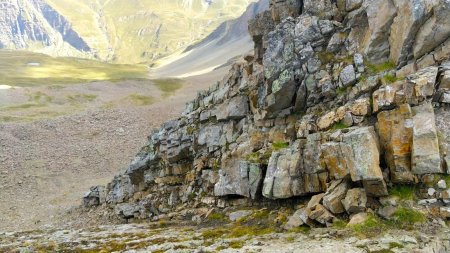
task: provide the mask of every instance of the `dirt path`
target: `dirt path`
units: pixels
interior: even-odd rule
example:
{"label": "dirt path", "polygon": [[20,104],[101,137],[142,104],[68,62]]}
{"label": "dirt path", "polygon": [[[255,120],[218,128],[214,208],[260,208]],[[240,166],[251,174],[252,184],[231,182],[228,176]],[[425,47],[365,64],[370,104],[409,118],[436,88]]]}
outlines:
{"label": "dirt path", "polygon": [[[193,98],[197,91],[207,87],[225,73],[223,70],[206,76],[191,78],[173,96],[167,96],[158,91],[153,85],[139,81],[127,81],[113,84],[105,82],[75,85],[61,90],[48,87],[10,91],[0,91],[0,105],[23,105],[28,97],[24,93],[44,93],[54,98],[46,106],[53,110],[63,110],[66,115],[50,119],[42,119],[26,122],[0,122],[0,230],[22,230],[39,228],[55,219],[55,215],[59,215],[80,202],[82,196],[92,185],[108,183],[114,175],[125,167],[144,143],[148,134],[166,120],[177,116],[184,108],[185,103]],[[62,97],[61,92],[66,96],[73,93],[82,94],[95,94],[95,100],[87,101],[82,107],[78,102],[74,106],[55,102]],[[139,106],[133,100],[123,99],[136,94],[153,98],[150,104],[145,98]],[[33,108],[39,111],[39,117],[45,118],[45,111],[41,107]],[[25,107],[20,111],[15,113],[29,112]]]}

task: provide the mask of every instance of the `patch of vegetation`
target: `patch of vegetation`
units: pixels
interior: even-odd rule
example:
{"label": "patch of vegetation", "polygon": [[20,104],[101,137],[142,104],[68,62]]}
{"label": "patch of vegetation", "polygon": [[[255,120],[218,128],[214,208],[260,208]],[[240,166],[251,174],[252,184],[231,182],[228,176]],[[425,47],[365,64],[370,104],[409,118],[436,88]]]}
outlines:
{"label": "patch of vegetation", "polygon": [[180,79],[177,79],[171,78],[169,79],[158,79],[152,80],[154,85],[161,91],[163,92],[163,96],[169,96],[182,87],[183,83],[184,82]]}
{"label": "patch of vegetation", "polygon": [[393,250],[387,249],[383,249],[381,250],[371,251],[371,253],[396,253],[392,251]]}
{"label": "patch of vegetation", "polygon": [[285,142],[274,142],[273,144],[272,142],[272,147],[274,151],[277,151],[282,149],[287,148],[289,147],[289,143]]}
{"label": "patch of vegetation", "polygon": [[263,209],[259,210],[255,212],[251,215],[251,218],[258,220],[267,220],[269,218],[270,212],[268,209]]}
{"label": "patch of vegetation", "polygon": [[302,226],[296,227],[289,230],[287,231],[290,233],[299,233],[306,234],[310,232],[311,228],[309,226],[303,225]]}
{"label": "patch of vegetation", "polygon": [[[0,50],[0,78],[3,84],[13,86],[26,87],[46,85],[63,85],[96,81],[108,80],[115,81],[129,79],[146,79],[148,70],[145,65],[140,65],[110,64],[92,60],[83,59],[68,57],[60,57],[56,58],[43,54],[20,51],[14,51]],[[38,63],[30,67],[30,63]]]}
{"label": "patch of vegetation", "polygon": [[389,61],[377,64],[368,63],[366,60],[366,65],[368,73],[372,75],[375,74],[394,69],[396,66],[395,62]]}
{"label": "patch of vegetation", "polygon": [[253,236],[258,236],[267,234],[275,232],[274,228],[272,227],[249,226],[244,226],[238,225],[231,229],[227,235],[227,237],[232,238],[236,238],[241,237],[246,235]]}
{"label": "patch of vegetation", "polygon": [[252,163],[267,164],[269,164],[268,163],[273,151],[272,149],[267,149],[263,151],[254,152],[246,156],[246,160]]}
{"label": "patch of vegetation", "polygon": [[28,96],[28,101],[38,103],[47,103],[52,101],[53,99],[52,97],[40,91],[36,92],[27,94]]}
{"label": "patch of vegetation", "polygon": [[202,236],[205,240],[212,239],[220,238],[224,236],[224,235],[228,233],[229,232],[225,229],[221,228],[215,228],[217,229],[213,229],[202,232]]}
{"label": "patch of vegetation", "polygon": [[403,79],[404,78],[400,78],[395,76],[391,74],[389,74],[382,77],[382,79],[383,83],[390,84]]}
{"label": "patch of vegetation", "polygon": [[415,198],[415,187],[411,185],[396,185],[389,189],[389,195],[398,197],[402,200],[414,200]]}
{"label": "patch of vegetation", "polygon": [[244,242],[242,241],[231,241],[233,242],[229,242],[229,247],[235,249],[239,249],[243,247],[244,246]]}
{"label": "patch of vegetation", "polygon": [[85,103],[94,101],[97,97],[97,95],[93,94],[75,94],[73,95],[68,95],[66,96],[70,103]]}
{"label": "patch of vegetation", "polygon": [[419,211],[404,207],[399,207],[393,215],[387,222],[387,224],[394,228],[411,229],[413,228],[414,224],[418,223],[422,223],[426,222],[426,216],[422,213]]}
{"label": "patch of vegetation", "polygon": [[405,247],[401,244],[396,242],[390,242],[389,245],[390,249],[397,248],[403,248]]}
{"label": "patch of vegetation", "polygon": [[145,106],[153,104],[155,101],[153,97],[152,96],[148,96],[137,94],[132,94],[128,96],[129,100],[135,105],[140,106]]}
{"label": "patch of vegetation", "polygon": [[450,175],[442,175],[442,179],[446,182],[447,187],[449,187],[450,185]]}
{"label": "patch of vegetation", "polygon": [[228,217],[225,215],[221,213],[212,213],[208,216],[208,220],[213,221],[228,221]]}
{"label": "patch of vegetation", "polygon": [[334,225],[332,226],[339,229],[343,229],[346,228],[347,224],[348,223],[343,220],[338,219],[334,221],[332,225]]}
{"label": "patch of vegetation", "polygon": [[351,228],[354,232],[357,235],[363,237],[373,237],[378,235],[382,233],[384,226],[381,220],[374,215],[369,213],[368,218],[368,219],[364,222],[360,224],[356,224],[351,226]]}
{"label": "patch of vegetation", "polygon": [[333,53],[325,51],[322,51],[317,54],[320,61],[321,61],[322,65],[325,65],[334,61],[335,57],[335,55]]}
{"label": "patch of vegetation", "polygon": [[348,127],[341,121],[336,123],[331,127],[331,130],[335,130],[344,129]]}

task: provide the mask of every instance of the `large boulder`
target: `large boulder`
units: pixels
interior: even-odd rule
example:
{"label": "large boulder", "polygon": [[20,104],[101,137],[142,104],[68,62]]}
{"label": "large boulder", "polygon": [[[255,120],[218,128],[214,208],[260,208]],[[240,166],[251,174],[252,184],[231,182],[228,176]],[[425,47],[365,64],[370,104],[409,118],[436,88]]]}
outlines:
{"label": "large boulder", "polygon": [[278,23],[282,20],[288,17],[297,17],[301,12],[302,4],[302,0],[271,0],[270,3],[272,18],[276,23]]}
{"label": "large boulder", "polygon": [[269,162],[263,187],[263,196],[267,198],[276,199],[280,199],[303,195],[305,191],[303,183],[302,168],[303,170],[302,159],[302,154],[300,144],[300,142],[296,142],[295,144],[288,148],[282,150],[278,152],[274,152],[269,160]]}
{"label": "large boulder", "polygon": [[412,161],[412,173],[421,175],[423,174],[442,173],[443,171],[441,164],[438,141],[434,111],[432,105],[428,102],[412,108],[413,116],[413,138]]}
{"label": "large boulder", "polygon": [[83,206],[86,207],[97,206],[101,204],[105,203],[106,199],[106,195],[105,188],[104,186],[94,186],[90,188],[90,191],[85,194],[83,198]]}
{"label": "large boulder", "polygon": [[344,212],[345,210],[342,201],[346,196],[347,190],[349,189],[349,185],[347,181],[342,179],[340,180],[332,181],[329,186],[326,193],[323,198],[323,205],[330,211],[334,214],[339,214]]}
{"label": "large boulder", "polygon": [[390,57],[393,62],[400,66],[404,66],[411,57],[412,59],[414,41],[419,30],[424,23],[431,15],[432,11],[438,0],[417,0],[413,1],[409,0],[393,0],[395,7],[397,10],[397,15],[394,19],[391,29],[389,40],[390,48]]}
{"label": "large boulder", "polygon": [[323,165],[329,173],[330,179],[340,179],[344,178],[348,176],[350,172],[350,168],[354,167],[353,160],[347,159],[346,154],[351,152],[350,146],[345,144],[341,142],[328,142],[321,145],[321,160]]}
{"label": "large boulder", "polygon": [[127,175],[118,175],[120,176],[115,176],[112,182],[110,182],[107,186],[107,191],[106,202],[110,204],[113,204],[122,203],[127,200],[132,196],[135,191],[134,185],[133,185],[129,176]]}
{"label": "large boulder", "polygon": [[351,151],[348,155],[348,158],[353,160],[354,167],[350,169],[350,174],[353,181],[362,181],[367,194],[374,196],[383,196],[388,194],[387,189],[380,166],[380,162],[379,143],[378,138],[373,128],[374,127],[362,127],[345,134],[343,137],[343,142],[351,147]]}
{"label": "large boulder", "polygon": [[411,155],[412,145],[413,127],[412,112],[410,106],[407,104],[403,104],[399,108],[389,111],[383,111],[378,114],[378,131],[380,138],[380,142],[384,152],[387,164],[390,170],[391,180],[395,183],[404,183],[413,182],[414,179],[411,170]]}
{"label": "large boulder", "polygon": [[430,52],[438,46],[447,40],[450,36],[450,2],[447,0],[440,0],[438,4],[433,8],[433,16],[427,20],[416,35],[413,50],[415,59],[417,59]]}
{"label": "large boulder", "polygon": [[261,165],[256,163],[250,163],[246,161],[240,161],[237,163],[238,168],[233,168],[226,170],[219,170],[219,181],[215,184],[214,189],[214,195],[216,196],[239,195],[254,199],[258,196],[258,194],[261,189],[261,185],[263,177]]}
{"label": "large boulder", "polygon": [[355,188],[347,191],[345,198],[341,201],[345,209],[348,214],[353,214],[361,212],[363,212],[366,210],[367,198],[365,191],[363,188]]}

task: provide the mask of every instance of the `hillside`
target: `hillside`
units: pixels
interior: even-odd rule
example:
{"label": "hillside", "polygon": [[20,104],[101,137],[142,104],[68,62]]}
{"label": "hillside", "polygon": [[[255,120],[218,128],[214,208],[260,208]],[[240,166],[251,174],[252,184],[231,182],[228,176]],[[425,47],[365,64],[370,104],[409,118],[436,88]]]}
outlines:
{"label": "hillside", "polygon": [[9,0],[1,3],[0,14],[0,48],[13,49],[25,49],[57,56],[70,56],[95,58],[99,60],[120,63],[135,63],[150,62],[184,48],[191,44],[196,42],[205,37],[217,27],[220,23],[240,16],[252,0],[211,1],[197,0],[169,0],[165,1],[145,0],[135,0],[131,1],[119,0],[82,1],[62,0]]}

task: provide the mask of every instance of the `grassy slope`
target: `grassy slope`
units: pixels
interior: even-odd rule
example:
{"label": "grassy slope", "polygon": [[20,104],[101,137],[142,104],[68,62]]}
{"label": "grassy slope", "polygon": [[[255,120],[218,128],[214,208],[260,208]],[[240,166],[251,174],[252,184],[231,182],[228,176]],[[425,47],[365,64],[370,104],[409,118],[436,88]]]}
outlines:
{"label": "grassy slope", "polygon": [[[249,3],[256,0],[226,0],[215,1],[209,9],[204,9],[200,0],[192,0],[192,6],[183,5],[184,0],[99,0],[95,1],[89,0],[47,0],[53,7],[61,13],[72,23],[74,28],[92,47],[96,48],[100,57],[105,57],[110,54],[107,47],[113,47],[115,54],[115,61],[121,63],[135,63],[152,61],[158,57],[168,55],[193,43],[206,36],[218,26],[221,22],[239,16],[245,9]],[[159,41],[156,37],[156,30],[161,26]]]}
{"label": "grassy slope", "polygon": [[[55,58],[42,54],[17,51],[4,51],[0,50],[0,85],[23,86],[21,87],[31,86],[57,84],[65,84],[85,82],[100,80],[113,80],[132,79],[147,78],[147,67],[143,65],[119,65],[111,64],[90,60],[65,57]],[[29,66],[28,63],[39,63],[39,66]]]}

